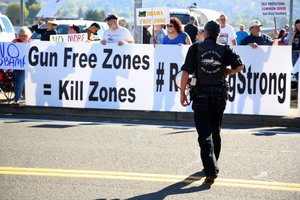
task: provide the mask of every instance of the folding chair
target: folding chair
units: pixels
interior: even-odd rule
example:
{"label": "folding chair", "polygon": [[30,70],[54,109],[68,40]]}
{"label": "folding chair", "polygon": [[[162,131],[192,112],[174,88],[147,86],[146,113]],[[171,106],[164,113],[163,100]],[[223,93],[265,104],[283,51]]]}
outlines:
{"label": "folding chair", "polygon": [[8,102],[9,104],[14,94],[14,76],[12,70],[9,69],[9,70],[0,69],[0,92],[3,93],[3,94]]}

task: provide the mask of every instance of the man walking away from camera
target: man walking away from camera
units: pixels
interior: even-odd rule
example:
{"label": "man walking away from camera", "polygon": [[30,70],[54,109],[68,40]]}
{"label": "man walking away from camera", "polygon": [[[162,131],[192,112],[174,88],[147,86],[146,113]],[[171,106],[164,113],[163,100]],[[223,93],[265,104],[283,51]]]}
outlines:
{"label": "man walking away from camera", "polygon": [[190,37],[193,44],[196,40],[196,36],[198,32],[198,28],[195,24],[195,20],[196,21],[194,17],[192,15],[189,20],[189,24],[184,27],[184,30]]}
{"label": "man walking away from camera", "polygon": [[[205,25],[203,34],[205,38],[202,43],[195,43],[190,47],[186,56],[185,62],[181,69],[183,72],[181,80],[180,99],[182,106],[186,106],[189,105],[185,89],[188,84],[189,74],[195,74],[197,80],[196,84],[191,91],[192,108],[194,112],[194,118],[196,129],[198,133],[198,141],[200,148],[200,154],[204,168],[204,171],[206,178],[204,183],[209,184],[213,184],[218,174],[219,170],[217,162],[218,160],[221,148],[221,141],[220,132],[223,114],[226,104],[228,90],[225,78],[229,75],[240,72],[244,67],[239,55],[236,54],[230,46],[217,43],[217,38],[220,32],[220,26],[218,22],[210,21]],[[230,64],[231,68],[227,68]]]}

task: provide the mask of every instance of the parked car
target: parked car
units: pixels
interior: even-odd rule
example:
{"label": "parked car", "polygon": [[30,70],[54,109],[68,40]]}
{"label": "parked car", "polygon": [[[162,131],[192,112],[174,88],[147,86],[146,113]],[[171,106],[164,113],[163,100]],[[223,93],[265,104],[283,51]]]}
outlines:
{"label": "parked car", "polygon": [[190,8],[180,9],[175,9],[171,8],[173,9],[169,9],[170,15],[170,17],[176,17],[180,20],[183,25],[184,26],[188,24],[189,24],[189,20],[192,15],[196,20],[195,23],[195,25],[201,27],[205,25],[208,21],[218,19],[221,14],[217,11],[209,9]]}
{"label": "parked car", "polygon": [[[100,29],[98,30],[97,35],[94,35],[94,40],[97,41],[101,40],[103,36],[105,30],[106,30],[109,28],[107,24],[108,23],[94,21],[86,20],[55,20],[58,22],[58,26],[56,28],[58,34],[67,34],[69,25],[74,25],[72,24],[79,26],[80,30],[80,32],[87,28],[93,23],[95,22],[99,24],[100,25]],[[36,40],[39,40],[41,37],[41,35],[35,32],[33,32],[32,38]],[[44,23],[40,25],[39,28],[46,28],[46,27],[45,23]]]}
{"label": "parked car", "polygon": [[9,42],[11,42],[14,38],[15,40],[15,33],[14,28],[10,20],[7,16],[0,13],[0,41]]}

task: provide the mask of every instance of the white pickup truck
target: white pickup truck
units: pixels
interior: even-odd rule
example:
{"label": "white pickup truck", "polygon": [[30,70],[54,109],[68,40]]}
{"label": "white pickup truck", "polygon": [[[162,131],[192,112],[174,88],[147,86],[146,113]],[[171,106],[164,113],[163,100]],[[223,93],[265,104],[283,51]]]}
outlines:
{"label": "white pickup truck", "polygon": [[7,16],[0,13],[0,41],[3,42],[11,42],[14,38],[15,40],[15,32],[12,24],[10,20]]}
{"label": "white pickup truck", "polygon": [[176,17],[181,21],[184,26],[188,24],[191,16],[195,17],[196,21],[196,26],[202,27],[209,21],[218,19],[221,14],[217,11],[209,9],[197,8],[191,8],[179,9],[175,9],[171,8],[170,10],[169,8],[170,16],[171,17]]}

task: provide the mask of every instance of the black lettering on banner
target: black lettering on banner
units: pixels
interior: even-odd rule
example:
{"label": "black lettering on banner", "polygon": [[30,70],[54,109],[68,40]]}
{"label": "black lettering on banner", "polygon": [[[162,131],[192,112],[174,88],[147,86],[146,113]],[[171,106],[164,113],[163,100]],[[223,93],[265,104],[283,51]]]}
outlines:
{"label": "black lettering on banner", "polygon": [[97,61],[97,57],[96,55],[92,53],[89,55],[88,55],[84,53],[78,54],[80,53],[73,53],[73,49],[69,47],[66,47],[64,50],[64,62],[63,66],[66,67],[68,66],[68,61],[71,60],[72,65],[70,66],[74,67],[76,66],[76,62],[78,62],[78,65],[82,68],[88,67],[87,66],[91,68],[95,68],[96,66]]}
{"label": "black lettering on banner", "polygon": [[[72,52],[72,48],[67,48],[69,47],[65,48],[64,53],[64,65],[62,66],[67,67],[67,63],[68,59],[71,59],[71,55],[67,54],[70,52]],[[74,65],[71,67],[76,67]]]}
{"label": "black lettering on banner", "polygon": [[90,54],[89,60],[89,64],[90,68],[95,68],[96,67],[97,59],[97,58],[96,54],[92,54],[94,53]]}
{"label": "black lettering on banner", "polygon": [[115,87],[108,87],[110,88],[103,87],[99,87],[99,82],[95,81],[90,81],[90,86],[92,87],[91,91],[89,95],[89,101],[93,101],[110,102],[122,102],[122,103],[127,101],[131,103],[132,103],[135,101],[136,97],[134,93],[135,93],[135,89],[133,88],[129,88],[127,91],[127,89],[122,87],[122,88],[119,89]]}
{"label": "black lettering on banner", "polygon": [[[242,73],[239,73],[237,74],[239,81],[242,83],[237,85],[237,89],[240,94],[244,93],[246,89],[246,79],[243,75]],[[246,68],[245,69],[244,67],[243,72],[246,72]]]}
{"label": "black lettering on banner", "polygon": [[82,101],[83,99],[83,81],[69,80],[60,80],[59,83],[59,100],[74,100],[78,101],[78,100]]}
{"label": "black lettering on banner", "polygon": [[116,56],[115,54],[113,61],[113,65],[115,69],[119,69],[122,65],[122,59],[120,55],[118,53]]}
{"label": "black lettering on banner", "polygon": [[107,56],[106,56],[102,66],[102,68],[106,68],[111,69],[112,67],[112,65],[107,63],[109,62],[108,61],[112,54],[113,50],[111,49],[105,49],[103,50],[105,54],[106,52],[107,54]]}
{"label": "black lettering on banner", "polygon": [[260,82],[259,80],[259,85],[261,93],[261,94],[265,94],[268,88],[267,89],[268,83],[267,82],[267,78],[266,74],[262,74],[261,77]]}
{"label": "black lettering on banner", "polygon": [[86,63],[88,59],[87,60],[87,55],[85,54],[80,54],[79,57],[79,66],[83,68],[84,68],[88,65]]}
{"label": "black lettering on banner", "polygon": [[92,86],[92,90],[90,94],[89,95],[89,101],[98,101],[98,97],[94,96],[94,95],[96,91],[98,86],[98,82],[94,81],[90,81],[90,86]]}
{"label": "black lettering on banner", "polygon": [[133,57],[133,64],[132,62],[133,66],[134,69],[139,69],[140,68],[141,60],[140,56],[136,55]]}
{"label": "black lettering on banner", "polygon": [[134,55],[133,57],[129,54],[125,55],[121,55],[119,54],[113,55],[113,49],[103,49],[103,51],[106,55],[102,65],[102,68],[107,69],[113,69],[111,68],[120,69],[129,69],[134,68],[132,69],[138,70],[142,68],[144,70],[148,70],[150,66],[149,60],[149,56],[148,55],[144,55],[142,58],[140,55]]}
{"label": "black lettering on banner", "polygon": [[176,93],[178,90],[177,86],[176,85],[176,76],[178,72],[178,67],[177,63],[170,63],[170,76],[169,87],[169,91],[172,92],[173,90],[173,85]]}
{"label": "black lettering on banner", "polygon": [[146,55],[142,57],[144,58],[142,59],[144,64],[146,64],[141,67],[145,70],[148,70],[150,66],[150,65],[149,61],[150,57]]}
{"label": "black lettering on banner", "polygon": [[251,83],[252,76],[253,74],[251,72],[251,67],[250,65],[247,75],[248,85],[247,83],[248,87],[248,94],[252,94]]}
{"label": "black lettering on banner", "polygon": [[[123,62],[123,66],[128,66],[128,69],[131,69],[131,55],[124,55],[123,59],[124,57]],[[134,64],[134,61],[133,62]]]}
{"label": "black lettering on banner", "polygon": [[135,89],[134,88],[130,88],[128,91],[128,93],[129,97],[132,97],[130,98],[128,98],[128,100],[130,103],[134,103],[136,99],[136,97],[134,93],[135,93]]}
{"label": "black lettering on banner", "polygon": [[69,100],[68,91],[67,93],[67,88],[69,81],[64,81],[64,84],[63,81],[60,80],[59,83],[59,100],[61,100],[64,98],[62,97],[66,97],[63,99]]}
{"label": "black lettering on banner", "polygon": [[125,102],[126,100],[127,94],[127,90],[124,88],[120,88],[119,93],[119,101],[121,102]]}
{"label": "black lettering on banner", "polygon": [[39,51],[38,47],[34,46],[29,49],[28,61],[29,59],[29,64],[33,66],[37,66],[38,64],[43,67],[43,66],[48,67],[53,67],[51,66],[57,67],[58,60],[58,56],[56,52],[39,52]]}
{"label": "black lettering on banner", "polygon": [[287,88],[286,87],[287,80],[286,78],[286,74],[281,74],[279,75],[278,84],[278,90],[281,95],[282,93],[282,97],[281,98],[278,94],[278,102],[280,103],[284,103],[286,97],[286,93],[285,92]]}
{"label": "black lettering on banner", "polygon": [[286,93],[287,87],[286,89],[287,79],[286,74],[280,73],[270,73],[268,74],[264,72],[251,72],[251,66],[247,67],[249,68],[245,68],[240,72],[229,76],[228,81],[230,86],[229,93],[229,101],[231,102],[235,100],[236,93],[245,95],[245,92],[250,95],[251,94],[255,95],[256,94],[266,95],[264,94],[272,95],[277,95],[277,99],[280,104],[284,103],[286,99]]}
{"label": "black lettering on banner", "polygon": [[272,90],[271,86],[274,85],[273,92],[273,94],[276,94],[277,86],[276,88],[277,84],[277,77],[276,73],[272,73],[274,74],[270,74],[270,78],[269,85],[270,89],[269,87],[269,94],[272,94]]}
{"label": "black lettering on banner", "polygon": [[[105,102],[107,100],[108,96],[108,92],[106,88],[105,87],[101,87],[103,88],[100,88],[99,95],[100,101]],[[111,91],[110,94],[112,93]]]}

